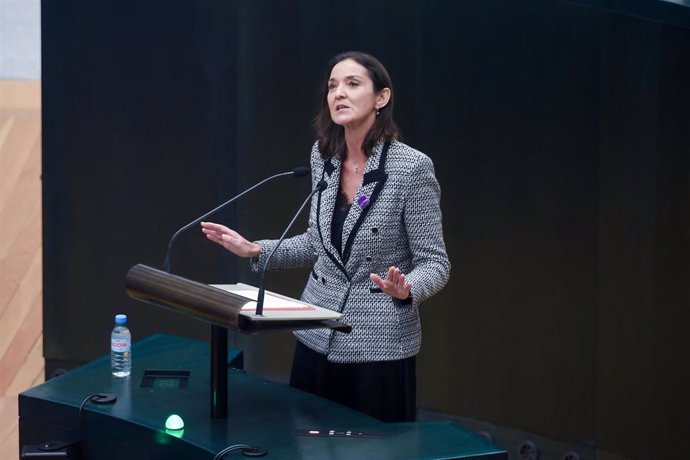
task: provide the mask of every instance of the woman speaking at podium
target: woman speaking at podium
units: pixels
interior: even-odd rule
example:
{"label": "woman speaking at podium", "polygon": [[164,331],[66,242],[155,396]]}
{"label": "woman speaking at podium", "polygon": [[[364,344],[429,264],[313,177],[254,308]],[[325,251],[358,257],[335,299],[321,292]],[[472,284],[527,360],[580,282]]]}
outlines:
{"label": "woman speaking at podium", "polygon": [[[343,321],[353,326],[350,335],[325,329],[296,331],[297,343],[290,382],[292,386],[332,400],[387,422],[415,420],[416,407],[416,357],[422,343],[418,306],[442,288],[448,280],[450,268],[443,237],[439,187],[430,158],[398,140],[398,130],[393,118],[393,88],[388,72],[376,58],[360,52],[347,52],[334,57],[328,66],[321,107],[314,124],[318,138],[311,151],[312,187],[324,179],[329,185],[312,199],[308,228],[305,233],[285,240],[270,260],[269,270],[309,266],[312,270],[302,296],[304,302],[341,312]],[[278,240],[250,241],[225,226],[204,221],[201,228],[207,238],[239,256],[251,258],[252,268],[258,271]]]}

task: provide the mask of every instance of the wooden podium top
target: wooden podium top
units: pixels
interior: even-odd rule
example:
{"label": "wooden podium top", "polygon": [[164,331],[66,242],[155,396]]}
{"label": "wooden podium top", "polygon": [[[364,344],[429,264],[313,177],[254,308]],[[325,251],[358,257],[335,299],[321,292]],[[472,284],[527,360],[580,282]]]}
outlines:
{"label": "wooden podium top", "polygon": [[338,313],[316,306],[310,306],[297,300],[271,293],[270,299],[275,303],[284,303],[291,302],[295,305],[308,306],[309,310],[288,312],[284,311],[269,310],[263,315],[251,315],[252,304],[257,304],[251,297],[251,292],[257,288],[243,284],[211,286],[144,265],[138,264],[130,269],[126,277],[126,290],[130,297],[174,311],[214,325],[237,330],[247,334],[276,331],[286,331],[319,328],[328,328],[347,333],[351,332],[351,326],[340,322]]}

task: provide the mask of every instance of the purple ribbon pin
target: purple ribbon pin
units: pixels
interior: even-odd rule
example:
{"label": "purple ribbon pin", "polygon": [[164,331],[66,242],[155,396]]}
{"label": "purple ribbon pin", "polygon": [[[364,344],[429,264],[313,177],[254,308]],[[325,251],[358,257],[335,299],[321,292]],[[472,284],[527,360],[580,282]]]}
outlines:
{"label": "purple ribbon pin", "polygon": [[370,203],[370,199],[369,197],[365,195],[362,195],[357,198],[357,203],[362,209],[366,208],[369,204]]}

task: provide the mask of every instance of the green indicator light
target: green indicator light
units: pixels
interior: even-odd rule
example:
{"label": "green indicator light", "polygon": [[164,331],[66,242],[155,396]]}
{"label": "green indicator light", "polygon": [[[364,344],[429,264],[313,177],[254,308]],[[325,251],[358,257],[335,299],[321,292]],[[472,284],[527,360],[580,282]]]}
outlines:
{"label": "green indicator light", "polygon": [[184,428],[184,423],[182,418],[179,415],[173,414],[166,419],[165,426],[166,430],[180,430]]}

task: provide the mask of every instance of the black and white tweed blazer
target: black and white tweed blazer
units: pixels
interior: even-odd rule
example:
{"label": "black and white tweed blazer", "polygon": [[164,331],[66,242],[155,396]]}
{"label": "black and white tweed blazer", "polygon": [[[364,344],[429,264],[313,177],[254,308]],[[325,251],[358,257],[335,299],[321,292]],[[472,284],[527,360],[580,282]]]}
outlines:
{"label": "black and white tweed blazer", "polygon": [[[339,191],[341,164],[340,159],[322,160],[316,143],[311,151],[312,187],[323,179],[329,186],[312,199],[308,230],[304,234],[286,239],[273,256],[268,269],[273,270],[293,267],[313,267],[302,296],[303,301],[343,313],[343,321],[352,325],[352,332],[347,334],[321,329],[295,332],[297,338],[311,349],[326,355],[330,362],[348,363],[397,360],[417,355],[421,344],[421,330],[418,306],[444,286],[449,278],[450,266],[443,238],[439,185],[436,179],[431,159],[422,153],[400,142],[395,141],[386,146],[380,141],[369,159],[357,197],[365,195],[370,199],[368,206],[360,207],[356,198],[344,223],[342,236],[343,256],[331,244],[333,211]],[[389,266],[398,266],[412,285],[412,302],[404,304],[383,293],[368,277],[373,272],[385,277]],[[252,269],[257,270],[276,244],[276,240],[260,240],[261,255],[252,261]]]}

